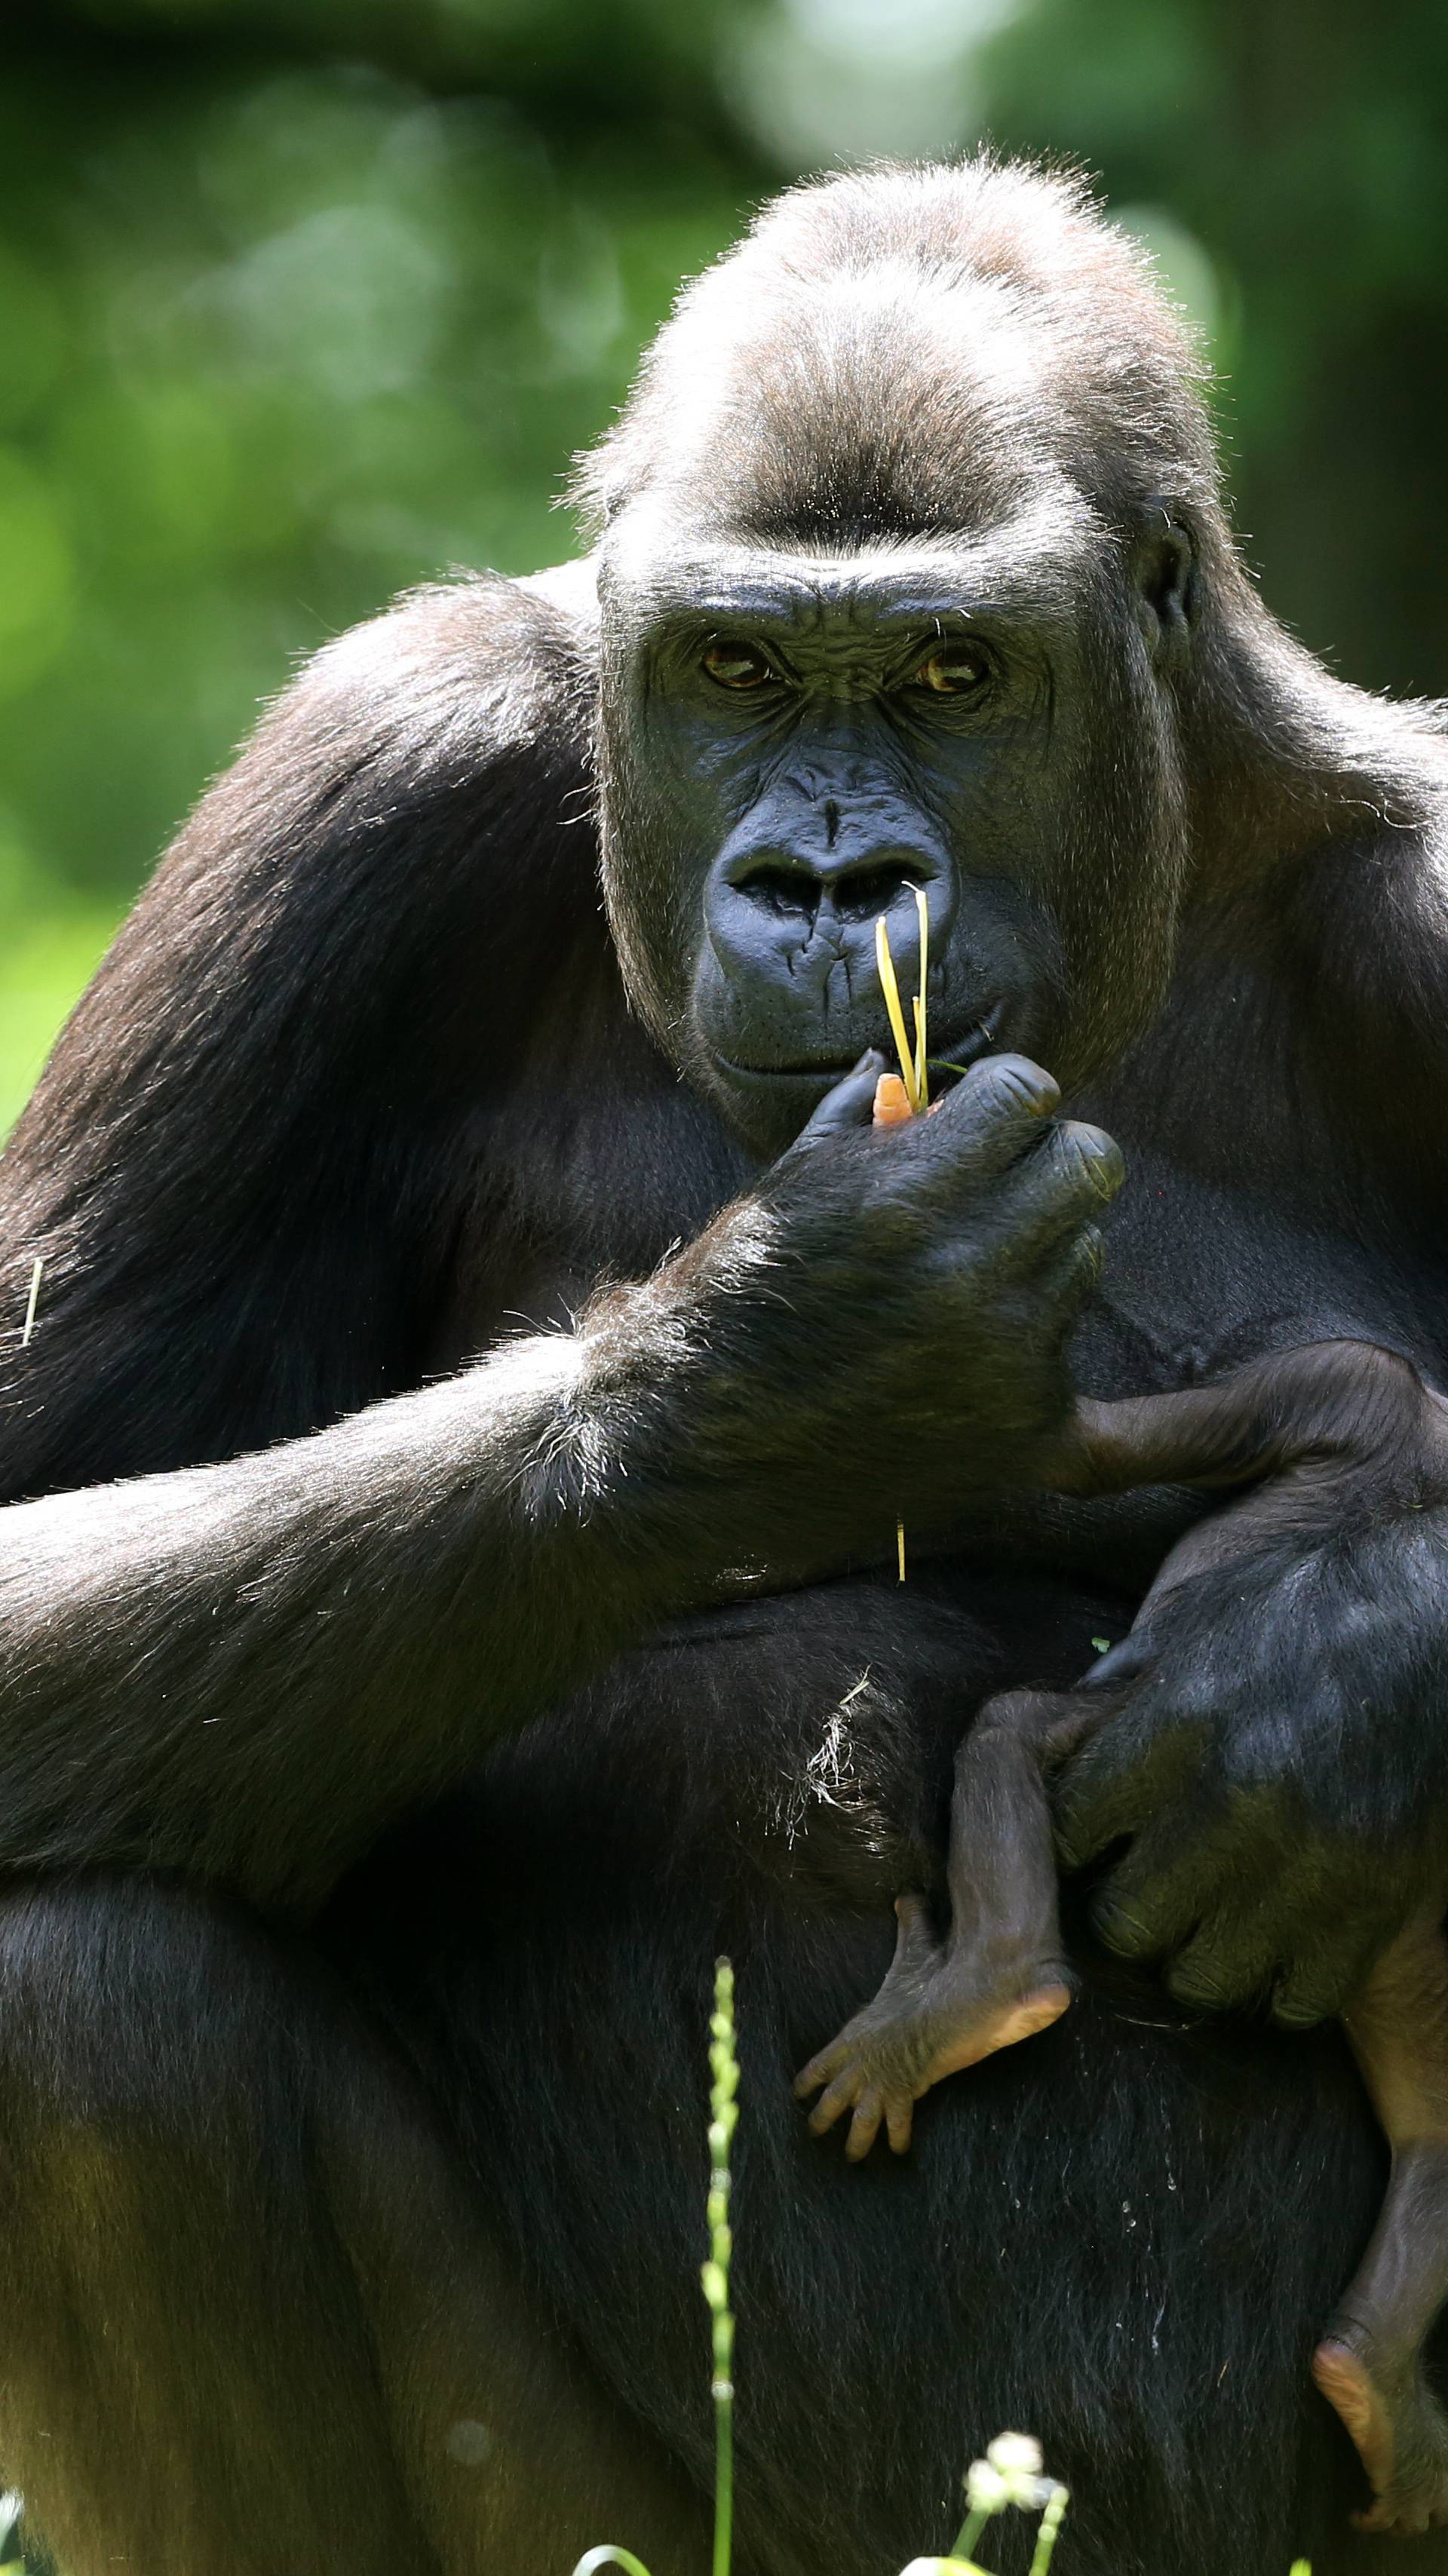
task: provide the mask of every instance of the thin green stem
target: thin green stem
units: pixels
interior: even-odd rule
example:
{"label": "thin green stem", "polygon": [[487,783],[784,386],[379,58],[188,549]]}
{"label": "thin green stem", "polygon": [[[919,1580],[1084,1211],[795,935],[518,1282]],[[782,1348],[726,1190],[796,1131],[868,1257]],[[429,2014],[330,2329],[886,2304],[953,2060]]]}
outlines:
{"label": "thin green stem", "polygon": [[1058,2483],[1052,2489],[1042,2514],[1029,2576],[1046,2576],[1069,2498],[1067,2489]]}
{"label": "thin green stem", "polygon": [[954,2560],[971,2560],[975,2545],[990,2516],[986,2508],[973,2508],[962,2525],[948,2555]]}
{"label": "thin green stem", "polygon": [[714,2394],[716,2444],[716,2483],[713,2561],[713,2576],[729,2576],[732,2544],[732,2479],[733,2463],[732,2432],[732,2388],[724,2392],[716,2382]]}

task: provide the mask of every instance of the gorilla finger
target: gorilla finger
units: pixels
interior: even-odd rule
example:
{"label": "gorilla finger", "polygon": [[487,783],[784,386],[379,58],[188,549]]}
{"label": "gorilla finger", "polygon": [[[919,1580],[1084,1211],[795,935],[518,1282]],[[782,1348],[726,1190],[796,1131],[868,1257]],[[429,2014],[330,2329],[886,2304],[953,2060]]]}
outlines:
{"label": "gorilla finger", "polygon": [[1127,1959],[1152,1959],[1177,1950],[1197,1929],[1209,1882],[1206,1873],[1184,1870],[1179,1863],[1180,1839],[1169,1831],[1165,1836],[1150,1829],[1135,1838],[1130,1850],[1093,1896],[1089,1910],[1093,1930],[1103,1945],[1115,1955]]}
{"label": "gorilla finger", "polygon": [[882,1052],[874,1048],[866,1050],[850,1073],[833,1086],[815,1110],[782,1160],[814,1148],[832,1137],[871,1127],[877,1079],[887,1064]]}
{"label": "gorilla finger", "polygon": [[1062,1237],[1080,1233],[1118,1193],[1125,1176],[1124,1160],[1114,1141],[1099,1129],[1069,1121],[1056,1123],[1035,1152],[1022,1160],[990,1214],[991,1229],[1006,1269],[1036,1268]]}
{"label": "gorilla finger", "polygon": [[1356,1925],[1351,1932],[1319,1942],[1308,1956],[1294,1962],[1278,1978],[1271,2000],[1271,2018],[1281,2027],[1301,2030],[1342,2014],[1362,1988],[1382,1939],[1381,1928]]}
{"label": "gorilla finger", "polygon": [[981,1705],[974,1723],[974,1732],[1002,1730],[1037,1746],[1055,1746],[1059,1731],[1066,1727],[1076,1712],[1073,1694],[1019,1688],[996,1694]]}
{"label": "gorilla finger", "polygon": [[1056,1771],[1103,1721],[1102,1707],[1080,1701],[1073,1693],[1021,1689],[999,1694],[981,1706],[971,1730],[972,1740],[985,1732],[1002,1731],[1015,1736],[1034,1750],[1044,1775]]}
{"label": "gorilla finger", "polygon": [[[1095,1894],[1090,1915],[1099,1938],[1119,1956],[1140,1957],[1195,1953],[1198,1973],[1206,1974],[1208,1953],[1219,1954],[1222,1976],[1236,1976],[1235,1949],[1241,1946],[1263,1962],[1259,1977],[1270,1972],[1276,1953],[1265,1906],[1256,1897],[1271,1890],[1276,1844],[1270,1837],[1244,1843],[1239,1821],[1225,1822],[1217,1808],[1200,1799],[1193,1804],[1172,1803],[1153,1816]],[[1246,1906],[1246,1929],[1228,1934],[1221,1929],[1220,1900],[1228,1884],[1238,1913]]]}
{"label": "gorilla finger", "polygon": [[990,1177],[1007,1169],[1041,1135],[1042,1125],[1059,1104],[1060,1091],[1053,1077],[1024,1056],[1005,1054],[980,1060],[945,1097],[936,1115],[913,1130],[919,1149],[933,1166],[950,1177],[963,1171],[973,1178]]}
{"label": "gorilla finger", "polygon": [[1059,1861],[1068,1872],[1087,1865],[1114,1841],[1143,1827],[1160,1809],[1165,1798],[1181,1788],[1198,1746],[1180,1741],[1181,1730],[1162,1727],[1151,1735],[1136,1721],[1130,1701],[1122,1708],[1096,1713],[1092,1732],[1057,1772],[1052,1788],[1053,1827]]}
{"label": "gorilla finger", "polygon": [[1031,1284],[1031,1295],[1053,1316],[1064,1322],[1098,1282],[1105,1262],[1105,1240],[1097,1225],[1079,1224],[1062,1249],[1051,1257],[1046,1266],[1036,1272]]}
{"label": "gorilla finger", "polygon": [[1273,1948],[1263,1925],[1230,1933],[1207,1927],[1185,1945],[1166,1970],[1164,1982],[1175,2000],[1194,2009],[1213,2011],[1248,2009],[1269,1991],[1274,1965]]}

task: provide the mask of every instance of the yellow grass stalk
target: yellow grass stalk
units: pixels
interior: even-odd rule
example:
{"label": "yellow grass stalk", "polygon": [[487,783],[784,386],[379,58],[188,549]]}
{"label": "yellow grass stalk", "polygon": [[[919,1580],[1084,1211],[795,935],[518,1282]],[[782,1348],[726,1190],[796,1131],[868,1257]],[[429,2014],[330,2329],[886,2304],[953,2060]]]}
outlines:
{"label": "yellow grass stalk", "polygon": [[875,934],[877,966],[903,1083],[912,1114],[921,1115],[929,1106],[927,1059],[928,907],[924,889],[912,886],[919,924],[919,983],[912,1000],[913,1042],[908,1034],[885,916],[876,917]]}
{"label": "yellow grass stalk", "polygon": [[915,1055],[908,1038],[885,917],[881,915],[876,921],[876,946],[877,964],[887,1011],[900,1065],[900,1070],[912,1113],[918,1114],[920,1104],[915,1069]]}
{"label": "yellow grass stalk", "polygon": [[[875,924],[877,967],[900,1066],[900,1077],[912,1115],[921,1115],[929,1106],[927,1061],[928,905],[924,889],[912,886],[919,926],[918,988],[913,997],[914,1046],[909,1043],[885,916],[878,916]],[[897,1521],[897,1581],[906,1581],[905,1525],[902,1518]]]}

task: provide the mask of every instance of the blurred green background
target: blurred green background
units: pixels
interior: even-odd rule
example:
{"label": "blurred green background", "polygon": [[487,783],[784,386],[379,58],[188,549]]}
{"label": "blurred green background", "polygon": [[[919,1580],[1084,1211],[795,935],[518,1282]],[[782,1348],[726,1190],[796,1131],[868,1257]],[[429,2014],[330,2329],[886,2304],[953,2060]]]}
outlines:
{"label": "blurred green background", "polygon": [[1362,8],[1339,0],[7,0],[0,46],[0,1135],[21,1101],[63,1013],[168,833],[298,656],[408,583],[459,562],[522,571],[570,549],[552,504],[568,454],[605,426],[680,277],[723,248],[760,197],[797,173],[884,153],[937,153],[981,139],[1087,161],[1210,341],[1239,520],[1273,606],[1348,677],[1394,691],[1448,692],[1441,465],[1448,352],[1448,10],[1441,0]]}

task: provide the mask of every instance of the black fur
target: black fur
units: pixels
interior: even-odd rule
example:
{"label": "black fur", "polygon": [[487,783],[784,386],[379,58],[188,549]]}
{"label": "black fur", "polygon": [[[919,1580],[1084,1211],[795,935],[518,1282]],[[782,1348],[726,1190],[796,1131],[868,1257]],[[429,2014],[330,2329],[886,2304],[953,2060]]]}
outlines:
{"label": "black fur", "polygon": [[[74,2576],[130,2558],[196,2576],[570,2562],[611,2536],[663,2567],[701,2564],[709,2451],[701,2247],[704,2010],[715,1950],[735,1956],[746,2086],[737,2175],[741,2529],[752,2566],[876,2576],[952,2535],[960,2469],[997,2429],[1024,2423],[1075,2489],[1062,2576],[1273,2576],[1378,2563],[1341,2537],[1351,2469],[1304,2366],[1381,2193],[1381,2149],[1336,2036],[1202,2024],[1079,1935],[1084,1999],[1057,2029],[931,2097],[908,2165],[855,2173],[805,2134],[787,2079],[879,1977],[895,1890],[939,1844],[954,1740],[988,1690],[1069,1684],[1131,1611],[1189,1507],[1170,1493],[1116,1508],[1033,1495],[1070,1398],[1066,1354],[1120,1166],[1019,1057],[988,1055],[934,1119],[888,1139],[855,1134],[874,1076],[832,1095],[809,1145],[764,1169],[876,1024],[862,945],[877,901],[909,927],[916,881],[939,907],[935,1026],[1038,1051],[1130,1164],[1073,1370],[1095,1395],[1195,1381],[1252,1352],[1345,1335],[1397,1349],[1440,1383],[1447,1346],[1442,730],[1331,681],[1269,621],[1232,552],[1189,358],[1137,260],[1060,179],[986,165],[843,180],[787,198],[686,299],[588,484],[604,527],[597,579],[476,580],[422,593],[318,658],[195,814],[75,1015],[0,1168],[9,1316],[0,1356],[0,1857],[14,1876],[0,1919],[0,2296],[5,2464]],[[1434,1515],[1263,1561],[1249,1601],[1193,1598],[1113,1741],[1179,1777],[1192,1753],[1283,1815],[1279,1957],[1300,1965],[1373,1873],[1411,1905],[1448,1795],[1448,1562]],[[879,677],[927,580],[988,652],[985,698],[940,710]],[[701,680],[700,643],[756,619],[787,680],[758,719]],[[1228,1835],[1202,1905],[1227,1920],[1249,1884]],[[758,1053],[741,1077],[718,1037],[736,1005]],[[727,926],[750,962],[710,985]]]}

